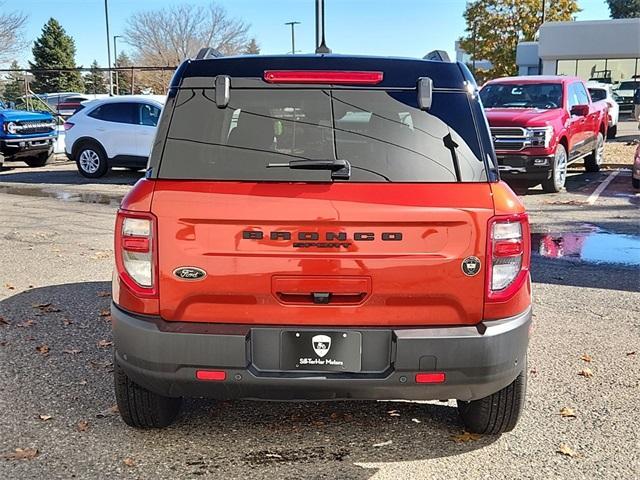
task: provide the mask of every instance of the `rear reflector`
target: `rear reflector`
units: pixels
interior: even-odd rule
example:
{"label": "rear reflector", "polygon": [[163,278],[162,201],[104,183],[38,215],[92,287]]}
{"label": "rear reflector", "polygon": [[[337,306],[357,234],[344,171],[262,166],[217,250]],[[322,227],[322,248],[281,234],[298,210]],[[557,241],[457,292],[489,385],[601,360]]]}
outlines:
{"label": "rear reflector", "polygon": [[431,372],[429,373],[420,373],[416,374],[415,379],[416,383],[443,383],[445,380],[445,372]]}
{"label": "rear reflector", "polygon": [[150,239],[147,237],[140,237],[126,236],[122,238],[122,245],[124,250],[131,251],[140,252],[144,253],[149,252],[150,248]]}
{"label": "rear reflector", "polygon": [[362,85],[374,85],[380,83],[383,79],[383,72],[377,71],[332,71],[310,70],[268,70],[264,72],[264,80],[269,83],[311,84],[339,84]]}
{"label": "rear reflector", "polygon": [[226,379],[226,372],[224,371],[196,370],[196,377],[198,380],[211,381],[222,381]]}

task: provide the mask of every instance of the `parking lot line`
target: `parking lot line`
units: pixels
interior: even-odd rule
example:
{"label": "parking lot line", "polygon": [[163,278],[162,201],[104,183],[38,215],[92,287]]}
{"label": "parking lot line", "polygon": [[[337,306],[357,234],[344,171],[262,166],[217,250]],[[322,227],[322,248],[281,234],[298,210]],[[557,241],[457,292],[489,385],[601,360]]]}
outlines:
{"label": "parking lot line", "polygon": [[605,180],[600,184],[588,198],[586,202],[589,205],[593,205],[598,199],[600,195],[607,187],[611,182],[620,172],[620,170],[615,170],[609,174]]}

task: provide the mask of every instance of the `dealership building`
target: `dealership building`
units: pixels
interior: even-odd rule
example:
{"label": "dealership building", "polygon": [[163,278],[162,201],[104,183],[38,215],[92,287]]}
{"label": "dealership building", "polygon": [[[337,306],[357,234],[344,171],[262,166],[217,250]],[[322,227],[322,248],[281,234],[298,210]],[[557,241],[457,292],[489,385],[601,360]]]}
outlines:
{"label": "dealership building", "polygon": [[518,45],[516,59],[520,75],[535,75],[539,73],[539,66],[542,65],[542,75],[576,75],[585,80],[592,79],[614,84],[631,79],[635,76],[640,80],[640,18],[628,19],[593,21],[549,22],[542,24],[537,42],[522,42]]}

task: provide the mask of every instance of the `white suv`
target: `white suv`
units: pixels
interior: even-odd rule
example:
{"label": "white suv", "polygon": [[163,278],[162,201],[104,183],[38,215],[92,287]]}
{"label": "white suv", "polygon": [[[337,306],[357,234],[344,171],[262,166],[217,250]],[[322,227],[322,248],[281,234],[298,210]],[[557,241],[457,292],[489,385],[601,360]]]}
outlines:
{"label": "white suv", "polygon": [[65,122],[65,152],[68,158],[75,161],[81,175],[91,178],[101,177],[112,167],[126,167],[136,171],[145,168],[152,146],[160,114],[165,102],[165,96],[137,95],[112,97],[98,100],[83,102],[83,108]]}
{"label": "white suv", "polygon": [[619,112],[620,108],[613,96],[611,85],[591,81],[586,84],[593,102],[604,101],[610,106],[608,111],[609,117],[607,136],[610,139],[615,138],[617,131],[617,127],[619,119]]}

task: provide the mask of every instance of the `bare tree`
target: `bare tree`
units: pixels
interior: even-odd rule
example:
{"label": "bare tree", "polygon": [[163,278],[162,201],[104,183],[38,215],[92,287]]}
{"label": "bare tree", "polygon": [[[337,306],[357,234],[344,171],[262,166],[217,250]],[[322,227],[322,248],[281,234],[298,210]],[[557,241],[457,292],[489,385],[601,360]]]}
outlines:
{"label": "bare tree", "polygon": [[186,4],[179,4],[163,9],[137,12],[128,20],[125,32],[126,41],[134,48],[133,56],[136,63],[146,66],[176,66],[184,59],[197,53],[200,48],[210,46],[217,49],[226,55],[240,53],[247,43],[247,33],[250,26],[242,21],[229,16],[224,8],[213,2],[205,7]]}
{"label": "bare tree", "polygon": [[7,12],[4,8],[4,2],[0,2],[0,64],[6,63],[14,59],[17,54],[29,44],[24,40],[24,29],[28,16],[19,12]]}

